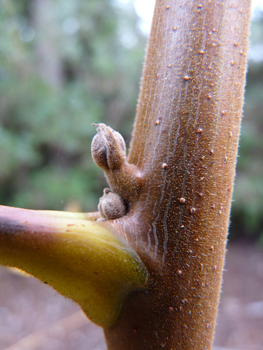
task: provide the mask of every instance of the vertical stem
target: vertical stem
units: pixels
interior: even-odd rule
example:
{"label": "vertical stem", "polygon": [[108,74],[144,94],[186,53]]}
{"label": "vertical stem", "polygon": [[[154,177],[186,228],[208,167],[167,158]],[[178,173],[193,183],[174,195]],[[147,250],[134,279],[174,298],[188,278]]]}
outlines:
{"label": "vertical stem", "polygon": [[146,183],[135,209],[131,210],[130,219],[139,224],[141,238],[134,241],[135,226],[127,233],[127,223],[124,228],[130,241],[144,260],[153,276],[147,292],[130,295],[117,326],[105,331],[109,349],[211,349],[220,290],[228,227],[244,91],[250,15],[250,1],[243,0],[211,1],[185,1],[157,0],[144,70],[139,103],[128,161],[138,166],[145,175]]}

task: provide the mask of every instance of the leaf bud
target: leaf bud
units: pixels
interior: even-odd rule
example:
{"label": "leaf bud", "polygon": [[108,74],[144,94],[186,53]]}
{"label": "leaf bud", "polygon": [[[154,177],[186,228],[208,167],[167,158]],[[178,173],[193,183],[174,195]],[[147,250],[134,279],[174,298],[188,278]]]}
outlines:
{"label": "leaf bud", "polygon": [[117,194],[113,192],[108,188],[104,188],[104,194],[100,199],[100,201],[98,207],[99,211],[101,215],[104,220],[113,220],[122,217],[127,213],[127,209],[123,199]]}
{"label": "leaf bud", "polygon": [[92,124],[97,127],[97,135],[95,135],[92,141],[92,156],[94,161],[97,165],[105,170],[112,170],[119,169],[123,164],[126,160],[126,149],[125,142],[121,134],[115,131],[111,128],[102,123],[98,124]]}

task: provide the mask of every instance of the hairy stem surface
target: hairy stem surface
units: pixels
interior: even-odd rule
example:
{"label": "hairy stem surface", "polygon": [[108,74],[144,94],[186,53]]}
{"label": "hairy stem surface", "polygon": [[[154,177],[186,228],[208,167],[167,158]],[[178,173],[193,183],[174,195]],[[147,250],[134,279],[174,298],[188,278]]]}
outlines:
{"label": "hairy stem surface", "polygon": [[179,1],[157,0],[144,71],[138,108],[128,161],[139,168],[146,182],[141,190],[139,200],[132,205],[127,217],[118,220],[115,225],[125,233],[125,237],[141,257],[152,274],[148,291],[129,296],[117,325],[105,331],[109,349],[211,349],[219,297],[227,236],[240,124],[242,112],[249,30],[250,2],[245,0],[211,1]]}

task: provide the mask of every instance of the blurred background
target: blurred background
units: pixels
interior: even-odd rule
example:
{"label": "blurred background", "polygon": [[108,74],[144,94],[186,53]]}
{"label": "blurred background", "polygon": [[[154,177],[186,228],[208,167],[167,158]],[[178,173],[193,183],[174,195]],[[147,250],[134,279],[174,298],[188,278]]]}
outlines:
{"label": "blurred background", "polygon": [[[90,151],[91,140],[96,131],[92,123],[103,122],[121,132],[129,145],[136,106],[145,48],[154,1],[126,0],[0,0],[0,204],[28,208],[79,211],[95,211],[106,182],[102,172],[92,161]],[[218,320],[218,329],[215,342],[216,349],[256,350],[263,349],[263,262],[262,254],[263,236],[263,9],[262,1],[254,1],[250,43],[249,63],[243,121],[231,218],[229,253],[227,258],[224,289]],[[2,268],[0,272],[0,350],[31,349],[83,349],[104,350],[101,331],[88,323],[76,306],[60,297],[55,292],[33,280],[16,275]],[[45,343],[49,323],[61,329],[63,342]],[[31,333],[35,335],[25,346],[8,347]],[[93,335],[97,340],[88,347]],[[244,338],[248,327],[252,331]],[[78,337],[83,342],[76,345]],[[239,328],[237,320],[243,321]],[[36,329],[41,329],[40,336]]]}

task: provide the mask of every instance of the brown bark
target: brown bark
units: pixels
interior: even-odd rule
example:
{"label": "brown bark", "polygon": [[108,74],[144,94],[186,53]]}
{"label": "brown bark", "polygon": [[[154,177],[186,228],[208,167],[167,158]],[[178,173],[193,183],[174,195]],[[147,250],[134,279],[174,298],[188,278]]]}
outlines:
{"label": "brown bark", "polygon": [[128,161],[138,167],[144,181],[136,200],[131,199],[128,215],[114,222],[116,230],[122,232],[129,243],[141,257],[151,274],[149,288],[144,292],[132,294],[126,301],[117,325],[104,331],[109,349],[185,349],[211,349],[218,305],[228,228],[240,124],[242,112],[249,30],[250,2],[245,0],[211,1],[179,1],[157,0],[144,71],[134,131]]}

